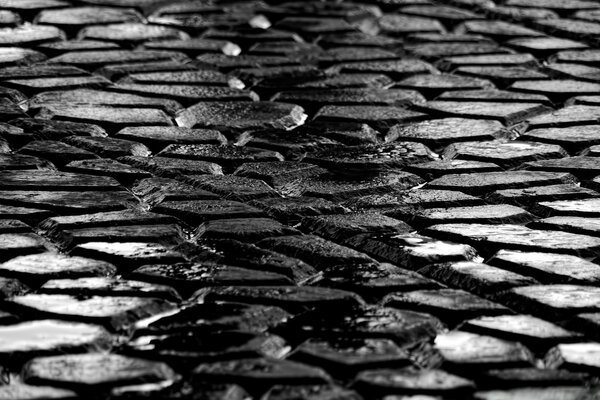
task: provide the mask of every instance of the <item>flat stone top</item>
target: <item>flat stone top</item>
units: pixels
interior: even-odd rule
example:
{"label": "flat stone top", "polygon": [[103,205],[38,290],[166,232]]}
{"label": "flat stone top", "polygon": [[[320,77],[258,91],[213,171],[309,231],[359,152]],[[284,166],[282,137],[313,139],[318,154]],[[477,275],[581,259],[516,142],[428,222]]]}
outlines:
{"label": "flat stone top", "polygon": [[600,323],[600,4],[592,0],[457,0],[285,1],[77,0],[0,0],[0,371],[0,400],[65,398],[140,399],[319,399],[585,399],[598,393]]}

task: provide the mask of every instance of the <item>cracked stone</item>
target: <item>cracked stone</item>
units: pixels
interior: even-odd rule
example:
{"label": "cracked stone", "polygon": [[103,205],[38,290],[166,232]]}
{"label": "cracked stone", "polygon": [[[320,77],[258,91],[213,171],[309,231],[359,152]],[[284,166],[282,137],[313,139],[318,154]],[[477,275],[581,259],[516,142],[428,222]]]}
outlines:
{"label": "cracked stone", "polygon": [[515,287],[537,284],[538,282],[532,278],[489,265],[476,262],[464,261],[451,263],[429,265],[419,270],[419,273],[451,286],[485,297],[495,293]]}
{"label": "cracked stone", "polygon": [[111,296],[113,297],[92,296],[82,298],[68,295],[32,294],[28,294],[23,296],[13,297],[10,301],[11,306],[23,312],[44,317],[93,323],[103,325],[113,330],[123,329],[128,325],[138,320],[173,308],[174,304],[161,299],[151,298]]}

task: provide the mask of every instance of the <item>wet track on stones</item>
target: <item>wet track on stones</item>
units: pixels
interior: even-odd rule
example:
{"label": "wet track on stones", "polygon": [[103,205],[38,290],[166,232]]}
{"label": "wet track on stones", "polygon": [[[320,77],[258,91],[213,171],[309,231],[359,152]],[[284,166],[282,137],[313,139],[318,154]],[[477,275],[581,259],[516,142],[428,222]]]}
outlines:
{"label": "wet track on stones", "polygon": [[0,0],[0,400],[76,399],[285,400],[589,400],[600,398],[600,0],[359,0],[353,1],[207,0]]}

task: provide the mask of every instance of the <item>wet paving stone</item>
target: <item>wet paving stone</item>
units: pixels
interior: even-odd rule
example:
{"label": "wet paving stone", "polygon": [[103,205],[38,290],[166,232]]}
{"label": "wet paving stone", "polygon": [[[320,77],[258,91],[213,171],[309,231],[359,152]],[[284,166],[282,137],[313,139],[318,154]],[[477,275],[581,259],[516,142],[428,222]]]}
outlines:
{"label": "wet paving stone", "polygon": [[[473,173],[478,172],[489,172],[500,171],[503,169],[496,164],[490,162],[456,159],[444,159],[440,160],[417,164],[413,164],[407,167],[406,170],[416,174],[428,180],[434,179],[444,175]],[[440,191],[444,193],[448,191]]]}
{"label": "wet paving stone", "polygon": [[0,387],[0,398],[6,400],[15,398],[32,399],[38,399],[51,398],[72,400],[77,398],[77,394],[71,390],[49,386],[29,385],[17,381],[13,381]]}
{"label": "wet paving stone", "polygon": [[45,140],[43,139],[58,140],[70,136],[81,136],[104,137],[108,136],[105,130],[96,125],[76,122],[58,121],[30,118],[20,118],[10,121],[11,125],[19,128],[25,132],[16,131],[14,137],[10,137],[11,140],[15,140],[15,144],[23,142],[23,145],[33,140]]}
{"label": "wet paving stone", "polygon": [[583,150],[588,147],[598,144],[595,134],[595,127],[591,125],[578,126],[561,128],[546,128],[529,130],[519,137],[524,140],[541,142],[559,145],[571,153],[574,153]]}
{"label": "wet paving stone", "polygon": [[159,214],[130,209],[128,210],[91,214],[51,217],[41,222],[38,227],[42,233],[50,235],[54,232],[66,229],[80,229],[94,227],[127,226],[128,225],[142,225],[146,224],[150,225],[163,223],[166,224],[178,222],[175,218]]}
{"label": "wet paving stone", "polygon": [[596,206],[600,199],[590,198],[591,199],[570,200],[543,202],[538,203],[535,207],[536,214],[546,217],[557,216],[593,217],[597,217]]}
{"label": "wet paving stone", "polygon": [[399,60],[385,60],[357,62],[342,63],[334,68],[341,73],[376,73],[386,75],[393,79],[402,79],[411,75],[432,73],[437,70],[432,65],[424,61],[417,59],[406,58]]}
{"label": "wet paving stone", "polygon": [[[117,49],[119,50],[97,51],[93,50],[87,51],[70,51],[48,60],[49,64],[72,65],[88,70],[94,70],[107,65],[116,64],[169,61],[179,58],[185,58],[183,54],[175,52],[146,50],[132,51]],[[41,53],[27,54],[31,57]],[[1,59],[2,54],[0,51],[0,64],[2,64]],[[14,54],[12,58],[16,58]]]}
{"label": "wet paving stone", "polygon": [[254,92],[219,86],[173,85],[147,84],[125,83],[120,83],[110,87],[110,90],[125,93],[132,93],[137,95],[158,97],[172,99],[185,104],[194,104],[200,101],[258,101],[259,97]]}
{"label": "wet paving stone", "polygon": [[200,382],[235,382],[249,388],[260,389],[264,389],[276,384],[288,384],[299,385],[322,384],[330,382],[330,377],[321,369],[290,361],[284,360],[272,360],[271,359],[243,359],[210,363],[202,363],[193,370],[193,380]]}
{"label": "wet paving stone", "polygon": [[519,168],[531,170],[556,171],[562,171],[571,173],[580,179],[589,179],[593,178],[599,174],[600,170],[598,167],[598,157],[593,157],[581,156],[579,157],[570,157],[562,159],[530,161],[525,163]]}
{"label": "wet paving stone", "polygon": [[600,227],[600,219],[585,217],[557,216],[543,219],[531,224],[531,227],[535,227],[541,229],[557,230],[581,234],[593,236],[598,236]]}
{"label": "wet paving stone", "polygon": [[396,219],[391,218],[381,214],[364,212],[366,213],[331,215],[316,217],[308,217],[303,219],[300,226],[304,230],[312,232],[329,239],[338,242],[357,234],[362,234],[370,232],[408,232],[413,229],[405,223]]}
{"label": "wet paving stone", "polygon": [[448,90],[470,90],[488,88],[494,87],[489,81],[477,78],[465,77],[447,74],[433,74],[431,75],[417,75],[407,78],[395,83],[394,88],[398,88],[409,89],[418,91],[428,98],[434,97]]}
{"label": "wet paving stone", "polygon": [[190,36],[181,31],[176,29],[162,26],[144,24],[131,22],[131,23],[112,24],[104,26],[92,26],[84,28],[79,32],[78,37],[82,39],[93,40],[100,40],[111,41],[123,44],[128,44],[154,40],[179,39],[185,39]]}
{"label": "wet paving stone", "polygon": [[330,201],[326,199],[315,197],[300,197],[293,198],[263,198],[249,202],[250,204],[262,210],[267,214],[275,219],[289,223],[297,222],[304,217],[344,213],[349,210],[335,202]]}
{"label": "wet paving stone", "polygon": [[498,120],[506,125],[510,125],[521,122],[527,119],[540,114],[544,114],[551,111],[550,109],[545,106],[539,104],[523,103],[483,102],[474,102],[440,101],[431,101],[419,107],[422,110],[437,116],[463,118],[488,119],[493,119]]}
{"label": "wet paving stone", "polygon": [[521,274],[486,264],[470,261],[457,262],[440,264],[431,264],[417,271],[421,274],[446,284],[480,296],[487,297],[492,294],[515,287],[533,285],[538,283],[535,279]]}
{"label": "wet paving stone", "polygon": [[139,22],[143,19],[140,14],[131,9],[103,7],[75,7],[77,8],[49,10],[42,11],[36,18],[36,22],[40,24],[57,26],[67,31],[75,32],[89,24],[96,25],[131,22]]}
{"label": "wet paving stone", "polygon": [[265,394],[265,400],[281,400],[296,397],[303,398],[309,400],[315,400],[319,399],[326,400],[333,400],[337,398],[342,398],[350,400],[358,400],[362,399],[359,394],[351,390],[345,389],[341,387],[330,385],[311,385],[302,386],[290,385],[286,386],[282,385],[276,385]]}
{"label": "wet paving stone", "polygon": [[526,313],[530,313],[554,319],[564,317],[569,317],[576,313],[596,312],[598,307],[597,300],[598,287],[563,284],[556,284],[554,285],[538,285],[512,289],[501,294],[502,302],[515,310]]}
{"label": "wet paving stone", "polygon": [[544,79],[548,76],[542,72],[523,67],[517,66],[512,67],[510,66],[463,66],[456,69],[455,73],[489,80],[500,86],[509,86],[511,83],[522,80],[533,80]]}
{"label": "wet paving stone", "polygon": [[190,200],[186,201],[166,201],[153,208],[153,212],[162,213],[174,216],[193,223],[201,223],[208,220],[231,218],[259,218],[265,216],[264,212],[259,209],[237,201],[225,200]]}
{"label": "wet paving stone", "polygon": [[55,212],[71,214],[82,213],[89,213],[109,211],[118,211],[135,206],[139,203],[137,199],[129,193],[125,191],[57,191],[33,190],[9,190],[5,191],[0,191],[0,202],[21,207],[37,207]]}
{"label": "wet paving stone", "polygon": [[435,224],[469,222],[473,223],[492,224],[521,224],[533,221],[534,216],[521,208],[509,205],[482,205],[480,206],[442,208],[430,208],[423,210],[404,210],[392,211],[387,214],[403,220],[404,220],[414,227],[419,228]]}
{"label": "wet paving stone", "polygon": [[595,191],[572,184],[566,184],[562,185],[536,186],[529,188],[498,190],[486,196],[486,200],[493,203],[506,203],[521,206],[530,206],[536,203],[546,201],[583,199],[598,196]]}
{"label": "wet paving stone", "polygon": [[461,330],[474,333],[493,336],[506,340],[517,341],[525,344],[528,348],[533,349],[539,352],[544,352],[554,345],[561,343],[573,342],[582,340],[581,334],[569,331],[559,326],[541,319],[528,315],[502,315],[500,316],[485,316],[465,322],[460,328]]}
{"label": "wet paving stone", "polygon": [[106,262],[80,257],[70,257],[53,253],[46,252],[41,254],[26,255],[13,258],[0,265],[0,275],[15,278],[36,285],[52,279],[74,279],[86,277],[103,276],[112,276],[117,272],[115,267],[111,264]]}
{"label": "wet paving stone", "polygon": [[197,238],[212,239],[229,239],[252,242],[271,237],[292,235],[300,233],[295,229],[284,225],[275,220],[266,218],[247,218],[243,219],[228,219],[207,221],[201,224],[195,232]]}
{"label": "wet paving stone", "polygon": [[147,204],[153,206],[159,204],[164,201],[187,200],[212,199],[217,199],[218,195],[196,187],[194,185],[167,178],[156,178],[152,177],[136,181],[134,185],[131,189],[132,193],[137,196]]}
{"label": "wet paving stone", "polygon": [[126,157],[120,157],[119,161],[137,168],[145,170],[160,176],[169,177],[180,177],[181,175],[190,174],[199,175],[203,174],[212,175],[223,175],[223,170],[221,166],[213,162],[163,157],[158,156],[153,158],[128,156]]}
{"label": "wet paving stone", "polygon": [[401,293],[392,293],[388,295],[383,299],[382,304],[387,307],[412,310],[431,314],[439,318],[444,322],[450,325],[456,325],[461,322],[468,319],[486,315],[490,316],[497,315],[508,314],[512,312],[503,306],[484,299],[461,290],[451,289],[441,289],[439,290],[425,290]]}
{"label": "wet paving stone", "polygon": [[40,357],[33,360],[24,367],[23,374],[26,383],[56,385],[80,391],[105,391],[114,386],[121,386],[145,383],[152,383],[177,380],[179,378],[170,367],[160,362],[155,362],[113,354],[90,353],[92,354],[65,355],[46,357]]}
{"label": "wet paving stone", "polygon": [[279,196],[277,192],[271,188],[263,181],[238,176],[230,175],[219,176],[202,174],[195,176],[193,175],[189,176],[191,183],[218,195],[232,200],[245,201],[266,197],[275,197]]}
{"label": "wet paving stone", "polygon": [[594,83],[571,80],[561,80],[556,79],[547,81],[539,80],[535,80],[531,81],[525,80],[513,83],[510,87],[510,89],[523,92],[546,95],[552,99],[558,101],[579,95],[592,95],[597,93],[600,88],[600,85]]}
{"label": "wet paving stone", "polygon": [[493,337],[458,331],[438,335],[435,340],[435,347],[440,353],[443,360],[442,366],[446,369],[463,373],[468,370],[472,372],[488,369],[504,368],[527,367],[533,366],[534,358],[528,349],[520,343],[500,339]]}
{"label": "wet paving stone", "polygon": [[142,144],[132,141],[121,139],[110,138],[70,136],[62,140],[66,143],[94,152],[102,157],[111,158],[116,158],[122,156],[148,156],[152,153],[147,147]]}
{"label": "wet paving stone", "polygon": [[140,142],[153,149],[161,150],[169,144],[226,144],[226,138],[219,132],[215,130],[201,129],[193,129],[178,127],[128,127],[121,130],[115,134],[115,138],[137,142]]}
{"label": "wet paving stone", "polygon": [[379,369],[381,370],[366,371],[359,374],[354,383],[354,387],[358,390],[366,393],[393,394],[433,396],[439,395],[448,396],[467,396],[474,391],[475,386],[473,382],[464,378],[436,369],[420,371],[413,369]]}
{"label": "wet paving stone", "polygon": [[63,166],[71,161],[98,158],[98,156],[91,152],[65,143],[51,140],[37,140],[29,143],[18,150],[18,153],[43,158],[48,160],[54,164],[59,166]]}
{"label": "wet paving stone", "polygon": [[89,278],[69,279],[56,279],[50,280],[40,287],[39,293],[48,294],[63,294],[79,296],[118,296],[149,297],[160,298],[171,301],[177,302],[181,299],[175,290],[168,286],[153,284],[131,280],[120,280],[116,278],[96,277],[87,277]]}
{"label": "wet paving stone", "polygon": [[121,83],[148,84],[158,85],[159,84],[184,85],[222,86],[238,89],[244,89],[244,84],[239,79],[211,70],[192,70],[188,71],[173,71],[159,72],[137,73],[131,74],[119,81]]}
{"label": "wet paving stone", "polygon": [[514,396],[527,396],[542,399],[548,399],[558,395],[566,399],[575,399],[585,395],[589,391],[586,389],[560,386],[554,387],[551,386],[546,388],[521,388],[509,390],[499,390],[481,391],[475,393],[476,398],[481,400],[504,399],[510,398]]}
{"label": "wet paving stone", "polygon": [[18,369],[27,361],[35,357],[74,353],[90,348],[107,349],[111,348],[111,336],[105,329],[99,326],[54,320],[39,320],[19,323],[0,327],[0,339],[2,343],[0,347],[0,354],[11,359],[10,363],[12,367]]}
{"label": "wet paving stone", "polygon": [[388,233],[372,234],[358,235],[348,239],[347,244],[366,253],[411,270],[416,270],[428,264],[434,263],[456,261],[469,261],[477,257],[477,253],[471,246],[438,240],[413,233],[400,234]]}
{"label": "wet paving stone", "polygon": [[560,146],[533,142],[517,141],[504,142],[502,141],[490,141],[488,142],[472,142],[456,143],[451,145],[444,150],[443,157],[450,159],[455,158],[494,163],[505,168],[515,167],[525,162],[565,157],[568,154]]}
{"label": "wet paving stone", "polygon": [[201,300],[207,303],[221,302],[225,301],[267,305],[280,307],[292,313],[296,313],[315,308],[322,310],[344,309],[360,305],[364,302],[359,296],[353,293],[336,289],[305,286],[223,286],[198,290],[191,299],[192,301]]}
{"label": "wet paving stone", "polygon": [[342,106],[328,105],[320,109],[315,116],[314,121],[333,122],[344,122],[365,123],[380,131],[386,131],[394,125],[404,123],[414,122],[427,119],[426,114],[416,111],[390,106]]}
{"label": "wet paving stone", "polygon": [[384,213],[393,212],[399,209],[406,208],[402,204],[415,207],[421,207],[425,209],[431,208],[450,207],[458,207],[484,204],[482,200],[476,197],[467,195],[461,192],[440,190],[411,190],[399,191],[386,194],[378,194],[359,197],[343,202],[344,206],[348,207],[356,211],[363,211],[367,209]]}
{"label": "wet paving stone", "polygon": [[[502,392],[510,395],[514,392],[517,396],[520,390],[522,392],[530,391],[535,394],[535,389],[531,387],[539,387],[546,388],[552,385],[561,385],[565,393],[569,390],[563,386],[579,386],[583,384],[587,377],[585,373],[578,373],[561,370],[530,368],[510,368],[508,369],[503,369],[487,371],[479,377],[485,386],[499,389],[513,387],[518,388]],[[520,388],[529,388],[530,389],[517,389]],[[536,389],[541,391],[546,389]]]}
{"label": "wet paving stone", "polygon": [[130,270],[138,266],[149,264],[155,264],[185,261],[184,255],[172,249],[167,246],[156,243],[132,242],[104,242],[96,241],[75,246],[71,252],[73,256],[87,257],[99,259],[115,264],[118,268]]}
{"label": "wet paving stone", "polygon": [[117,182],[109,178],[95,177],[90,175],[53,171],[34,171],[24,170],[22,171],[0,171],[0,181],[4,190],[25,190],[35,188],[39,190],[96,190],[103,191],[120,190],[121,188]]}
{"label": "wet paving stone", "polygon": [[558,127],[566,127],[584,125],[594,124],[600,119],[600,107],[581,105],[572,105],[550,113],[526,119],[530,130],[536,129]]}
{"label": "wet paving stone", "polygon": [[506,137],[508,134],[500,122],[493,120],[477,120],[458,118],[444,118],[435,120],[418,122],[407,125],[397,125],[393,127],[386,133],[386,141],[412,141],[421,142],[430,147],[436,148],[453,143],[458,142],[480,140],[493,140],[500,137]]}
{"label": "wet paving stone", "polygon": [[433,225],[422,232],[430,236],[446,240],[455,240],[473,244],[480,252],[489,253],[502,249],[529,251],[545,251],[553,253],[568,254],[584,257],[592,257],[596,255],[597,239],[593,237],[557,231],[545,231],[532,229],[517,225],[507,225],[463,224],[451,224]]}
{"label": "wet paving stone", "polygon": [[144,44],[144,47],[149,49],[168,50],[180,51],[192,56],[208,53],[215,53],[224,54],[230,56],[238,56],[241,52],[241,48],[235,43],[225,40],[201,38],[194,38],[187,40],[170,40],[149,42]]}
{"label": "wet paving stone", "polygon": [[456,68],[468,66],[495,66],[499,67],[504,66],[522,66],[526,67],[536,64],[536,59],[531,54],[525,53],[521,53],[519,54],[495,54],[473,55],[455,56],[445,57],[436,64],[441,70],[450,70]]}
{"label": "wet paving stone", "polygon": [[113,330],[119,330],[138,320],[173,308],[174,304],[167,301],[155,298],[151,298],[116,296],[107,297],[101,296],[92,296],[80,298],[70,295],[28,294],[23,296],[13,297],[10,301],[11,306],[23,313],[37,315],[42,317],[86,322],[103,325]]}
{"label": "wet paving stone", "polygon": [[468,174],[449,174],[436,179],[428,183],[425,188],[429,189],[444,190],[456,190],[471,194],[482,194],[497,190],[514,189],[526,188],[530,186],[543,186],[572,183],[576,182],[575,178],[571,175],[567,173],[560,173],[536,171],[505,171],[500,172],[487,172]]}

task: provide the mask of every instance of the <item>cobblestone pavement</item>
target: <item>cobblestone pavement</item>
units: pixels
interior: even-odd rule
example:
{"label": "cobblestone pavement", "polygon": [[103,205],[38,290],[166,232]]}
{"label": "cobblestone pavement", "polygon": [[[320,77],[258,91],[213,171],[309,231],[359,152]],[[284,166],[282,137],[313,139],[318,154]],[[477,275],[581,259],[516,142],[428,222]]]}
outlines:
{"label": "cobblestone pavement", "polygon": [[382,400],[479,399],[589,400],[600,397],[600,29],[600,0],[400,0],[314,1],[0,0],[0,370],[0,399],[57,399]]}

